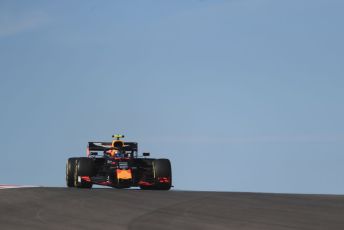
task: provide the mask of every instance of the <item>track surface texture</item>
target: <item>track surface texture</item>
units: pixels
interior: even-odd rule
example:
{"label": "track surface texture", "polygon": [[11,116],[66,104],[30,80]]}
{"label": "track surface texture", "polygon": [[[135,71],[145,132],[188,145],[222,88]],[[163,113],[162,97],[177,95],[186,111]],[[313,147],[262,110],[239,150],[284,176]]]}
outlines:
{"label": "track surface texture", "polygon": [[126,229],[133,230],[138,229],[142,230],[183,229],[209,229],[216,230],[220,229],[281,230],[293,229],[310,230],[317,230],[344,229],[344,196],[314,195],[297,195],[279,194],[211,192],[163,191],[151,191],[104,189],[91,189],[39,188],[4,189],[0,191],[0,229],[33,229],[37,230],[44,229]]}

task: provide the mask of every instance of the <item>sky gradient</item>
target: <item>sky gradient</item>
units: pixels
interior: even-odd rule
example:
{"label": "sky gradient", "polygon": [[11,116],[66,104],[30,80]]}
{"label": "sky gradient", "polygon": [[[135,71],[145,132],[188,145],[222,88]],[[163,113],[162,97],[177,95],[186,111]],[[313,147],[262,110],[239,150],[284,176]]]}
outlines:
{"label": "sky gradient", "polygon": [[173,165],[174,184],[176,189],[199,190],[344,194],[344,105],[344,58],[343,1],[306,0],[277,1],[273,0],[191,1],[60,1],[56,2],[38,1],[0,1],[0,140],[1,146],[0,183],[65,186],[65,163],[68,157],[85,155],[86,143],[91,140],[109,140],[114,133],[125,134],[130,141],[139,141],[140,152],[150,151],[152,156],[170,158]]}

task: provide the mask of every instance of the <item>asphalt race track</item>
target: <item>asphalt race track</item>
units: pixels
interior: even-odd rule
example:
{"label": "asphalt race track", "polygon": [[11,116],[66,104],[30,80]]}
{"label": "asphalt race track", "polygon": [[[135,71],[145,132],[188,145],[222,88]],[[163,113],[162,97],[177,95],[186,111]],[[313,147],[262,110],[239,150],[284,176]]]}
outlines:
{"label": "asphalt race track", "polygon": [[203,192],[169,191],[148,191],[132,190],[98,189],[34,188],[0,189],[0,229],[33,229],[37,230],[42,229],[126,229],[132,230],[177,229],[217,229],[284,230],[288,229],[315,230],[344,229],[344,196],[314,195],[263,194],[255,193]]}

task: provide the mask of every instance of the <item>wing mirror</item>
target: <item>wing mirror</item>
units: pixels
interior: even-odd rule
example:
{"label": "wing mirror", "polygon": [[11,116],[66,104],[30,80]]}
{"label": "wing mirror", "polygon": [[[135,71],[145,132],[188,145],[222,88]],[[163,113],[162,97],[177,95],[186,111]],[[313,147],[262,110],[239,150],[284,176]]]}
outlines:
{"label": "wing mirror", "polygon": [[146,157],[150,156],[150,153],[149,152],[145,152],[144,151],[143,156]]}

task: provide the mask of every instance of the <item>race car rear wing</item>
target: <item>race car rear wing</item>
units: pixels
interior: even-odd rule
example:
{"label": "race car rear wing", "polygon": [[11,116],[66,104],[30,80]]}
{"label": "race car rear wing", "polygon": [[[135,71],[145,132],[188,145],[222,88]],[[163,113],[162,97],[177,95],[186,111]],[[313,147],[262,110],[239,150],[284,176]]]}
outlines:
{"label": "race car rear wing", "polygon": [[[112,142],[88,142],[88,146],[87,147],[88,151],[105,151],[112,148]],[[138,150],[138,146],[137,142],[124,142],[123,150],[137,151]]]}

